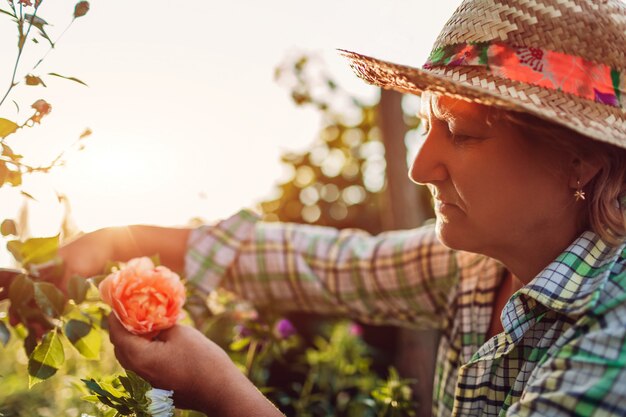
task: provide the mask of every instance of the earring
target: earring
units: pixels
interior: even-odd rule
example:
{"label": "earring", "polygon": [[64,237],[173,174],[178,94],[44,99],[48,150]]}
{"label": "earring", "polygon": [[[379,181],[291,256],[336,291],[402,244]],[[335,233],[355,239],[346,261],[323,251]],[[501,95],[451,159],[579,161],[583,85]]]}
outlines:
{"label": "earring", "polygon": [[585,200],[585,193],[582,189],[580,185],[580,180],[577,180],[577,188],[574,194],[575,200],[578,201]]}

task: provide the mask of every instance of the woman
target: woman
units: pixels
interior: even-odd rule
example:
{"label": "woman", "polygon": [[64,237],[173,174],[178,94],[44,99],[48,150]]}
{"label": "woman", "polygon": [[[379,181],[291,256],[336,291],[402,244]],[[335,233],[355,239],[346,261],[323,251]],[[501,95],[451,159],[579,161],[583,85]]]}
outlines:
{"label": "woman", "polygon": [[[221,284],[257,304],[271,304],[287,311],[299,310],[347,314],[365,321],[442,328],[435,379],[433,416],[626,415],[626,149],[626,9],[620,0],[465,0],[446,24],[424,69],[416,69],[346,52],[356,72],[368,82],[405,92],[423,94],[422,112],[428,128],[409,174],[415,182],[428,185],[434,196],[436,226],[372,236],[359,232],[283,224],[264,224],[245,211],[216,225],[190,230],[134,226],[123,229],[104,229],[87,235],[61,249],[69,272],[89,275],[100,269],[106,260],[160,253],[164,263],[186,271],[188,279],[206,292]],[[190,328],[176,326],[150,341],[129,334],[112,318],[110,336],[121,364],[144,376],[158,387],[172,389],[179,404],[219,415],[281,415],[241,374],[218,347]]]}

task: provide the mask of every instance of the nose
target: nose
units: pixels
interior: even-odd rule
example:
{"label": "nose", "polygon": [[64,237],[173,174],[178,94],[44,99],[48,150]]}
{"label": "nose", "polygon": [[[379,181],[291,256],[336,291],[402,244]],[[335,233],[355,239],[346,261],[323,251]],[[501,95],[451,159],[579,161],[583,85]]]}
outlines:
{"label": "nose", "polygon": [[445,180],[448,176],[448,173],[445,162],[446,152],[445,146],[446,142],[444,137],[440,137],[443,133],[438,131],[437,127],[433,126],[425,137],[414,158],[409,173],[409,178],[414,182],[418,184],[431,184]]}

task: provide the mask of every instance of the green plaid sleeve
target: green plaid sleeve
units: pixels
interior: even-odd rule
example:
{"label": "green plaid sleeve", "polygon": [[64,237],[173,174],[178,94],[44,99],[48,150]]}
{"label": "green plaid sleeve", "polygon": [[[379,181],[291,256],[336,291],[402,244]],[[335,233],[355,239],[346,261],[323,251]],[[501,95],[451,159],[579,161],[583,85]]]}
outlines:
{"label": "green plaid sleeve", "polygon": [[258,306],[269,306],[282,311],[301,311],[347,315],[367,322],[432,327],[440,326],[447,315],[446,310],[452,296],[451,290],[458,280],[459,270],[454,252],[438,242],[432,227],[385,233],[374,237],[360,230],[338,230],[324,227],[293,224],[260,222],[247,212],[241,213],[213,227],[204,227],[191,234],[187,258],[187,271],[189,279],[205,291],[220,284]]}
{"label": "green plaid sleeve", "polygon": [[259,219],[258,215],[248,210],[243,210],[233,216],[214,225],[205,225],[191,231],[188,239],[185,260],[185,276],[189,282],[203,292],[207,293],[217,287],[228,269],[233,265],[243,243],[251,239],[254,233],[254,229]]}

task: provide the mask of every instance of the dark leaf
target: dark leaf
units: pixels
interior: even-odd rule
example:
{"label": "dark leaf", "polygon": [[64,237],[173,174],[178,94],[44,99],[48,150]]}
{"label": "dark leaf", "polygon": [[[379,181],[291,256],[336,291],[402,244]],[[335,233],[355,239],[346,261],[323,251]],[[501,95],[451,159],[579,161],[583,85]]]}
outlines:
{"label": "dark leaf", "polygon": [[22,190],[21,192],[20,190],[20,194],[29,199],[34,200],[32,201],[37,201],[32,195]]}
{"label": "dark leaf", "polygon": [[27,357],[31,355],[35,349],[37,345],[37,337],[35,333],[31,331],[24,340],[24,347]]}
{"label": "dark leaf", "polygon": [[116,399],[118,398],[114,396],[104,389],[94,380],[93,379],[87,380],[82,379],[82,380],[90,391],[103,397]]}
{"label": "dark leaf", "polygon": [[25,20],[30,23],[35,27],[39,29],[39,30],[43,30],[44,26],[49,24],[45,21],[45,20],[38,16],[37,16],[30,14],[25,14]]}
{"label": "dark leaf", "polygon": [[4,268],[0,268],[0,301],[9,297],[9,288],[15,277],[22,274],[23,272],[19,270],[15,269]]}
{"label": "dark leaf", "polygon": [[13,18],[17,18],[16,17],[14,14],[2,9],[0,9],[0,13],[8,15]]}
{"label": "dark leaf", "polygon": [[85,86],[89,86],[86,83],[74,77],[70,77],[61,75],[57,73],[50,73],[47,75],[49,75],[65,79],[76,82]]}
{"label": "dark leaf", "polygon": [[59,317],[62,315],[65,308],[66,300],[65,296],[57,287],[50,283],[46,282],[34,282],[34,294],[36,303],[42,310],[46,314],[53,317]]}
{"label": "dark leaf", "polygon": [[81,1],[76,4],[74,12],[74,18],[78,18],[86,15],[90,9],[90,5],[88,1]]}
{"label": "dark leaf", "polygon": [[79,276],[74,275],[69,280],[67,289],[69,298],[74,300],[78,304],[82,303],[85,299],[88,290],[90,286],[89,282],[85,279]]}
{"label": "dark leaf", "polygon": [[132,371],[126,370],[127,377],[119,376],[120,382],[126,378],[131,388],[130,390],[127,389],[133,398],[134,398],[140,402],[144,401],[146,392],[152,388],[150,384],[145,380]]}
{"label": "dark leaf", "polygon": [[25,274],[20,274],[15,277],[9,288],[9,298],[11,302],[12,306],[16,307],[21,305],[25,305],[34,298],[34,284],[32,280],[24,275]]}

